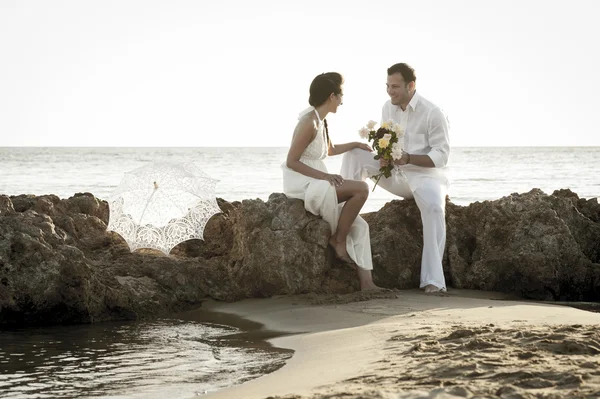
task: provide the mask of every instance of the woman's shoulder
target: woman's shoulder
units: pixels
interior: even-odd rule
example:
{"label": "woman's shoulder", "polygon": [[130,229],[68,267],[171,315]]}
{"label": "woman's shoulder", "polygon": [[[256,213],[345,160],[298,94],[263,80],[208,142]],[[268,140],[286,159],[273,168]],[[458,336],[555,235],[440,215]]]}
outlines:
{"label": "woman's shoulder", "polygon": [[297,130],[307,130],[311,128],[315,131],[317,131],[319,127],[319,123],[318,119],[314,113],[309,113],[299,118],[297,125]]}

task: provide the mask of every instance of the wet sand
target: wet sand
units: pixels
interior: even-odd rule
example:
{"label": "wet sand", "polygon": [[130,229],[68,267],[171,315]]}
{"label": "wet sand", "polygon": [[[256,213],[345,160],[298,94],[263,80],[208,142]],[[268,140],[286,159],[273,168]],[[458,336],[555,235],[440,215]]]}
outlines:
{"label": "wet sand", "polygon": [[600,396],[600,314],[564,306],[512,300],[507,295],[470,291],[452,290],[447,294],[428,295],[416,290],[383,293],[336,295],[309,295],[250,300],[233,303],[208,302],[204,308],[241,316],[249,320],[263,324],[265,329],[294,333],[270,339],[273,345],[295,350],[295,354],[282,369],[243,384],[208,394],[205,398],[282,398],[289,399],[344,398],[348,399],[369,398],[595,398]]}

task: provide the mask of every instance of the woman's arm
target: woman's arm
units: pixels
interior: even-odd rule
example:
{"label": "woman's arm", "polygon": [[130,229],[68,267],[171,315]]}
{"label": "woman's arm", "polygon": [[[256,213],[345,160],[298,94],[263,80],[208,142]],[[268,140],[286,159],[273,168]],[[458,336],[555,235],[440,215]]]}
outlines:
{"label": "woman's arm", "polygon": [[372,149],[368,144],[359,142],[354,142],[334,145],[330,141],[328,149],[328,154],[329,156],[341,154],[356,148],[360,148],[366,151],[372,152]]}
{"label": "woman's arm", "polygon": [[317,130],[312,119],[308,119],[298,123],[297,129],[293,137],[286,161],[286,166],[291,169],[306,176],[321,180],[328,180],[332,185],[339,186],[344,182],[340,175],[336,175],[328,174],[313,168],[300,161],[301,155],[314,138],[317,133]]}

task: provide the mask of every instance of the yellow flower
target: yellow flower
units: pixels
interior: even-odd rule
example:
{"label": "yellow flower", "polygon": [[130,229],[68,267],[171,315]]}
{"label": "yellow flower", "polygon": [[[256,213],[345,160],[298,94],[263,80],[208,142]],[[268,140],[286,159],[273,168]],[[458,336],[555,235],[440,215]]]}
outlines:
{"label": "yellow flower", "polygon": [[381,128],[387,129],[391,129],[389,128],[391,127],[389,122],[384,122],[381,124]]}
{"label": "yellow flower", "polygon": [[389,144],[389,140],[385,139],[386,138],[381,138],[380,140],[379,138],[378,144],[380,148],[387,148]]}

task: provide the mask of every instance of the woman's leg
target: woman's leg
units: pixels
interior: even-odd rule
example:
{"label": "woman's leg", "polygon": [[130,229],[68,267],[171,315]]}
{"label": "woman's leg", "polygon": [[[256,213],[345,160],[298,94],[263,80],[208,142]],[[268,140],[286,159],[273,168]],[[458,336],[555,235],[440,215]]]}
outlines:
{"label": "woman's leg", "polygon": [[376,286],[373,281],[372,276],[372,271],[370,270],[361,269],[360,267],[356,266],[357,273],[359,278],[361,290],[363,291],[372,290],[383,290],[383,288]]}
{"label": "woman's leg", "polygon": [[332,235],[329,242],[335,250],[337,256],[344,261],[352,263],[352,262],[346,250],[346,239],[350,231],[351,227],[367,199],[369,192],[368,186],[365,182],[352,180],[345,180],[341,186],[336,187],[337,198],[339,203],[345,202],[339,218],[335,234]]}
{"label": "woman's leg", "polygon": [[369,188],[366,182],[353,180],[344,180],[343,184],[335,189],[339,203],[345,202],[344,206],[340,215],[336,232],[337,236],[345,241],[346,238],[354,221],[359,214],[367,199],[369,194]]}
{"label": "woman's leg", "polygon": [[[336,252],[336,254],[341,260],[349,261],[353,263],[346,250],[346,239],[352,226],[355,221],[368,197],[369,192],[369,188],[366,182],[353,180],[345,180],[343,184],[336,188],[338,202],[345,202],[344,206],[340,215],[336,232],[330,239],[330,243]],[[356,265],[355,267],[359,278],[361,290],[379,290],[383,289],[374,284],[371,270],[366,270],[361,268]]]}

